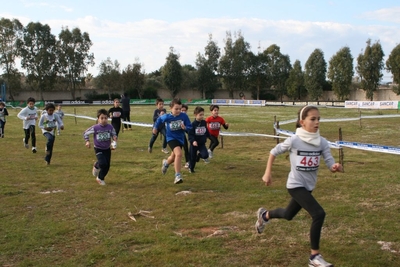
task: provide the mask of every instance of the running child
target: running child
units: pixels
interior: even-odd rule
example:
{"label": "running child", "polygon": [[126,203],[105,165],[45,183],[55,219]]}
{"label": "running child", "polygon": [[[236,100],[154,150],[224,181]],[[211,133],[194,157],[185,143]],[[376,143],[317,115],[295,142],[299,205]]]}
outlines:
{"label": "running child", "polygon": [[0,137],[3,138],[4,138],[4,132],[6,121],[6,116],[8,116],[9,115],[4,102],[0,102]]}
{"label": "running child", "polygon": [[218,138],[219,136],[221,126],[223,126],[226,131],[229,127],[229,124],[225,122],[223,118],[219,116],[219,106],[217,105],[212,105],[210,106],[211,116],[207,117],[206,119],[208,130],[210,134],[210,143],[208,151],[209,155],[209,158],[213,158],[213,152],[214,150],[219,144]]}
{"label": "running child", "polygon": [[105,178],[110,168],[111,158],[111,150],[110,146],[112,140],[115,141],[115,146],[116,148],[117,136],[115,130],[112,125],[108,124],[108,111],[105,109],[100,109],[97,113],[97,120],[98,124],[93,125],[86,130],[83,135],[85,142],[85,146],[90,149],[90,144],[89,135],[93,134],[94,149],[97,160],[93,165],[92,174],[96,177],[96,181],[101,185],[105,185]]}
{"label": "running child", "polygon": [[52,103],[47,103],[45,106],[45,111],[47,112],[43,112],[40,118],[39,123],[39,127],[42,131],[43,134],[47,140],[46,144],[46,148],[45,150],[46,154],[44,159],[46,163],[46,165],[49,165],[51,161],[52,155],[55,139],[55,133],[56,127],[59,131],[59,129],[64,130],[64,126],[62,121],[60,117],[55,112],[55,105]]}
{"label": "running child", "polygon": [[181,174],[182,147],[184,144],[184,140],[186,133],[186,131],[190,131],[191,125],[189,118],[186,114],[181,112],[182,104],[179,99],[173,99],[170,104],[171,113],[163,115],[157,119],[153,128],[153,134],[157,134],[160,125],[165,124],[166,132],[166,136],[167,142],[172,151],[168,159],[164,159],[162,162],[162,173],[165,174],[170,164],[174,163],[175,173],[175,178],[174,183],[178,184],[183,182]]}
{"label": "running child", "polygon": [[36,121],[38,118],[37,109],[35,105],[35,100],[32,96],[27,99],[27,106],[20,111],[16,116],[22,120],[23,120],[23,126],[25,137],[23,140],[24,147],[29,150],[29,143],[28,145],[29,138],[31,138],[32,152],[32,153],[36,153],[37,152],[36,147],[36,138],[35,129]]}
{"label": "running child", "polygon": [[[111,119],[111,123],[114,128],[116,132],[117,137],[118,136],[121,128],[122,120],[123,110],[120,106],[120,102],[118,98],[114,99],[113,107],[109,109],[108,114]],[[116,141],[112,141],[112,148],[113,150],[114,142]]]}
{"label": "running child", "polygon": [[[65,114],[64,113],[62,110],[61,104],[58,104],[56,107],[56,109],[54,113],[58,115],[58,116],[61,120],[63,123],[63,118]],[[56,126],[57,131],[57,135],[60,135],[60,125],[59,127],[58,122]]]}
{"label": "running child", "polygon": [[[160,128],[158,129],[156,134],[152,133],[152,136],[149,143],[148,150],[149,153],[152,153],[152,149],[155,142],[160,132],[163,136],[163,142],[162,149],[161,151],[166,154],[168,154],[169,153],[167,149],[167,142],[165,134],[165,125],[160,125]],[[158,118],[166,113],[166,109],[164,107],[164,100],[160,98],[156,98],[156,104],[157,108],[155,110],[153,114],[153,128],[155,124],[155,123]]]}
{"label": "running child", "polygon": [[283,142],[275,146],[270,152],[269,158],[267,162],[266,169],[262,179],[268,187],[272,184],[272,166],[275,159],[278,155],[289,152],[291,166],[286,185],[289,194],[291,198],[286,208],[281,208],[270,210],[263,208],[259,208],[257,212],[257,220],[255,226],[258,233],[262,233],[267,222],[274,218],[292,220],[303,207],[309,213],[312,218],[312,222],[310,232],[311,254],[309,258],[309,267],[317,266],[326,267],[333,265],[325,261],[320,253],[320,239],[322,226],[325,218],[325,212],[312,194],[316,186],[318,169],[322,158],[331,172],[343,171],[342,164],[336,163],[331,154],[329,145],[326,139],[320,136],[319,131],[320,114],[318,108],[314,106],[305,106],[299,110],[298,115],[296,134],[288,138]]}
{"label": "running child", "polygon": [[197,162],[202,158],[206,163],[210,162],[208,160],[209,155],[206,146],[206,142],[209,135],[206,122],[204,119],[204,108],[197,106],[194,111],[195,119],[192,123],[192,128],[189,132],[190,154],[190,158],[189,171],[194,174],[195,170],[194,169]]}
{"label": "running child", "polygon": [[[187,170],[189,167],[190,156],[189,151],[188,141],[185,134],[184,144],[183,149],[184,147],[185,164],[184,168],[185,167]],[[182,104],[182,107],[181,112],[187,114],[188,109],[188,105],[186,104]]]}

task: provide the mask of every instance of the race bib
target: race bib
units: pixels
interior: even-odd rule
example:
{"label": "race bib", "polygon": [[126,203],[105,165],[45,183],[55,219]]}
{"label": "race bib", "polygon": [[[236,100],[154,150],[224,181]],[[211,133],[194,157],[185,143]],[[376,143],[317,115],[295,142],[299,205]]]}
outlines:
{"label": "race bib", "polygon": [[318,169],[322,152],[323,151],[297,151],[296,162],[296,170],[303,171],[314,171]]}
{"label": "race bib", "polygon": [[209,128],[212,130],[219,130],[221,125],[220,124],[219,122],[213,122],[209,123]]}
{"label": "race bib", "polygon": [[56,126],[56,122],[54,121],[48,121],[47,124],[47,128],[55,128]]}
{"label": "race bib", "polygon": [[112,115],[114,118],[117,118],[121,116],[121,112],[113,112]]}
{"label": "race bib", "polygon": [[195,129],[195,135],[199,135],[200,136],[204,135],[206,132],[206,127],[199,127]]}
{"label": "race bib", "polygon": [[109,141],[110,139],[110,133],[108,132],[98,132],[96,136],[97,140],[100,141]]}
{"label": "race bib", "polygon": [[182,121],[180,120],[176,120],[178,121],[174,121],[170,122],[170,130],[173,131],[180,130],[183,128],[181,127]]}

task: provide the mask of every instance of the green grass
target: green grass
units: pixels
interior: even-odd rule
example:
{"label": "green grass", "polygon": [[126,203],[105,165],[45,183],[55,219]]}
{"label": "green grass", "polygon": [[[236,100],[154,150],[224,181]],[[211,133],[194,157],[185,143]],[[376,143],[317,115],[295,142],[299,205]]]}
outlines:
{"label": "green grass", "polygon": [[[117,150],[112,152],[111,168],[104,187],[98,185],[90,171],[95,158],[93,150],[85,148],[82,133],[95,121],[65,117],[65,130],[56,139],[51,166],[45,166],[44,157],[45,139],[37,127],[37,155],[23,147],[22,140],[23,136],[22,123],[16,116],[18,110],[9,109],[10,116],[6,125],[6,137],[0,140],[2,150],[0,162],[0,266],[306,266],[309,252],[309,229],[311,220],[308,214],[302,210],[292,221],[272,220],[262,235],[255,234],[255,213],[260,206],[268,208],[284,207],[290,199],[285,187],[290,164],[284,154],[276,159],[273,170],[273,185],[266,188],[261,180],[270,149],[276,144],[276,139],[260,137],[224,137],[224,147],[214,150],[215,156],[208,165],[199,162],[194,175],[183,169],[184,184],[173,185],[174,174],[172,165],[164,177],[161,173],[161,161],[165,155],[161,151],[161,140],[156,140],[152,155],[146,151],[151,134],[150,128],[138,127],[120,134]],[[397,266],[400,259],[400,199],[399,156],[344,148],[345,173],[332,174],[322,164],[319,174],[319,180],[314,194],[327,213],[321,240],[321,252],[327,260],[338,266]],[[381,118],[358,121],[321,123],[321,134],[332,142],[338,140],[338,128],[342,128],[344,140],[385,145],[399,146],[397,118]],[[274,115],[278,121],[293,119],[299,109],[291,107],[221,107],[220,113],[230,125],[229,131],[273,134]],[[150,123],[154,106],[132,106],[132,121]],[[322,118],[359,117],[358,110],[320,108]],[[95,117],[97,107],[64,107],[64,112]],[[135,213],[141,210],[148,211],[154,218],[135,216],[136,222],[127,217],[129,212]],[[397,114],[397,111],[362,110],[362,115]],[[379,241],[391,242],[392,252],[383,249]],[[294,123],[282,126],[285,130],[294,130]],[[191,190],[191,195],[175,195],[183,190]],[[338,150],[332,150],[333,156],[338,160]],[[190,106],[189,115],[194,110]]]}

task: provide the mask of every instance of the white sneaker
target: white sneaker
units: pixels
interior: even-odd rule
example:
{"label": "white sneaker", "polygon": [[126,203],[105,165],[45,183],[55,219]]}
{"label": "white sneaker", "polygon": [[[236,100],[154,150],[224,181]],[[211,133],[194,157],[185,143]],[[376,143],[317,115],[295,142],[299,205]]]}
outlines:
{"label": "white sneaker", "polygon": [[32,147],[32,153],[36,153],[37,152],[36,147]]}
{"label": "white sneaker", "polygon": [[152,153],[152,148],[150,147],[148,147],[148,153]]}
{"label": "white sneaker", "polygon": [[189,162],[186,162],[185,166],[184,167],[184,168],[189,169]]}
{"label": "white sneaker", "polygon": [[166,154],[167,154],[170,152],[166,149],[168,148],[163,148],[161,151]]}
{"label": "white sneaker", "polygon": [[166,166],[167,162],[166,158],[165,160],[164,158],[162,162],[162,166],[161,170],[163,175],[165,175],[166,171],[167,173],[168,166]]}
{"label": "white sneaker", "polygon": [[180,174],[177,174],[175,177],[174,184],[178,184],[183,182],[183,180]]}
{"label": "white sneaker", "polygon": [[100,179],[97,177],[96,180],[99,185],[104,185],[102,186],[106,185],[105,181]]}
{"label": "white sneaker", "polygon": [[265,227],[265,226],[268,222],[263,219],[262,215],[268,211],[264,208],[259,208],[257,212],[257,220],[255,225],[256,231],[260,234],[262,233]]}
{"label": "white sneaker", "polygon": [[204,163],[206,164],[210,163],[209,159],[207,158],[208,159],[203,159]]}
{"label": "white sneaker", "polygon": [[99,175],[100,169],[96,168],[94,164],[93,167],[92,172],[93,176],[97,177]]}
{"label": "white sneaker", "polygon": [[23,143],[25,148],[28,149],[29,149],[29,144],[26,144],[25,142],[25,138],[23,138]]}
{"label": "white sneaker", "polygon": [[209,148],[208,151],[209,157],[210,159],[213,158],[213,153]]}
{"label": "white sneaker", "polygon": [[309,259],[309,267],[333,267],[334,265],[325,261],[322,256],[323,255],[319,254],[315,256],[313,260]]}

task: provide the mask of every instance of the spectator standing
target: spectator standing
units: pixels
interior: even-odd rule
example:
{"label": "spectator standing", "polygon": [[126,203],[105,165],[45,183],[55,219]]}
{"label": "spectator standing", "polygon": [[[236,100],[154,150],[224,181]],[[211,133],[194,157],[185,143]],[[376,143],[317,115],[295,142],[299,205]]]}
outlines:
{"label": "spectator standing", "polygon": [[[131,112],[130,105],[130,98],[129,98],[127,93],[124,93],[123,97],[122,97],[121,101],[123,112],[122,117],[123,121],[130,122],[130,110]],[[124,129],[127,129],[132,130],[131,125],[124,124]]]}

